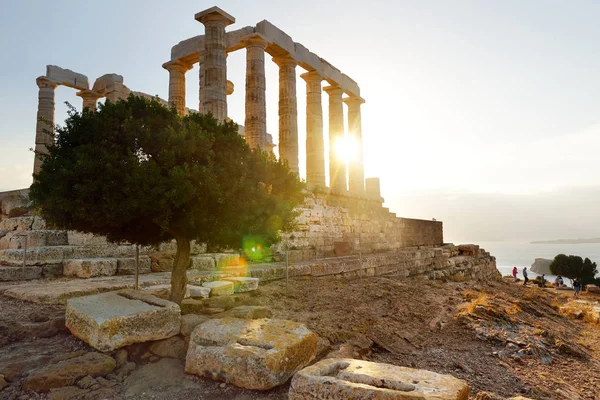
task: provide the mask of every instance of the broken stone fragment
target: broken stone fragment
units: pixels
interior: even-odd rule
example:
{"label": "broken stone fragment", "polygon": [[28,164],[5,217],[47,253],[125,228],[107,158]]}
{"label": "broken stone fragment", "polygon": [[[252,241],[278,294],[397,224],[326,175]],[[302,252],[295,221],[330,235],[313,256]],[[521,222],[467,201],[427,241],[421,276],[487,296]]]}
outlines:
{"label": "broken stone fragment", "polygon": [[60,387],[73,385],[76,381],[89,375],[89,381],[94,377],[105,375],[113,371],[116,366],[115,360],[110,356],[95,352],[91,352],[78,357],[68,359],[55,364],[50,364],[42,367],[32,372],[25,380],[23,384],[23,389],[38,392],[47,392],[51,389]]}
{"label": "broken stone fragment", "polygon": [[297,371],[304,367],[314,358],[317,348],[317,336],[301,324],[292,321],[263,319],[247,320],[233,318],[211,319],[195,328],[191,336],[186,361],[185,371],[196,375],[211,377],[216,380],[223,381],[244,388],[258,390],[267,390],[284,383]]}
{"label": "broken stone fragment", "polygon": [[194,329],[200,324],[207,321],[208,317],[202,315],[192,314],[188,314],[181,317],[181,334],[185,337],[190,336]]}
{"label": "broken stone fragment", "polygon": [[465,381],[454,377],[423,370],[413,369],[386,364],[350,359],[341,359],[325,359],[298,372],[293,378],[289,393],[289,400],[328,399],[335,400],[384,398],[388,400],[405,400],[409,398],[425,400],[468,400],[469,386]]}
{"label": "broken stone fragment", "polygon": [[222,280],[232,282],[234,286],[234,292],[237,293],[253,291],[258,289],[260,278],[244,277],[231,277],[229,278],[225,278]]}
{"label": "broken stone fragment", "polygon": [[165,358],[172,358],[184,360],[186,356],[186,348],[185,341],[179,336],[174,336],[164,340],[154,342],[150,347],[150,351],[154,354],[160,357]]}
{"label": "broken stone fragment", "polygon": [[234,287],[232,282],[224,281],[213,281],[209,282],[204,282],[202,286],[211,289],[210,296],[219,296],[234,295]]}
{"label": "broken stone fragment", "polygon": [[249,319],[253,319],[270,318],[274,315],[271,309],[265,306],[240,306],[232,309],[231,312],[234,318]]}
{"label": "broken stone fragment", "polygon": [[123,290],[119,292],[112,292],[70,299],[67,301],[66,318],[66,325],[72,334],[100,351],[111,351],[121,347],[135,343],[165,339],[175,335],[179,333],[181,313],[177,304],[143,293],[132,290]]}

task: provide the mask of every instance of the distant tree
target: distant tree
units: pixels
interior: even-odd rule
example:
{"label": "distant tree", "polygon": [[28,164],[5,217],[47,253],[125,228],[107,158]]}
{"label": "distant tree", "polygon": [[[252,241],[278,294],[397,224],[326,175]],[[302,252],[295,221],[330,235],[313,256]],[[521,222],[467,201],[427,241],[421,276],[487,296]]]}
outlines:
{"label": "distant tree", "polygon": [[128,242],[143,245],[154,245],[175,238],[177,249],[171,279],[171,300],[180,303],[183,298],[187,281],[186,271],[190,262],[190,240],[206,243],[211,247],[225,247],[240,249],[245,236],[259,237],[265,247],[279,240],[279,231],[288,231],[293,227],[296,214],[294,208],[304,200],[303,185],[287,165],[277,161],[272,154],[252,150],[238,133],[237,125],[231,122],[219,123],[213,116],[194,113],[184,117],[155,101],[131,95],[128,99],[102,105],[95,111],[76,112],[72,107],[64,126],[56,127],[56,139],[48,148],[48,155],[41,155],[44,163],[30,190],[30,197],[45,219],[56,227],[103,235],[113,242]]}
{"label": "distant tree", "polygon": [[572,280],[576,278],[584,285],[595,282],[595,276],[598,272],[596,263],[591,261],[589,258],[585,258],[585,260],[578,256],[559,254],[554,259],[550,265],[550,270],[553,274],[562,276]]}

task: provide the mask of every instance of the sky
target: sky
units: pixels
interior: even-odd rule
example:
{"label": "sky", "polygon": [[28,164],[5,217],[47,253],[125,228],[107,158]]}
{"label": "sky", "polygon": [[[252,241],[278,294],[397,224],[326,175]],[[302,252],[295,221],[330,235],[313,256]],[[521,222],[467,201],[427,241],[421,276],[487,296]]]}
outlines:
{"label": "sky", "polygon": [[[216,4],[237,19],[231,30],[268,20],[356,81],[366,102],[362,107],[362,127],[366,177],[380,177],[385,205],[402,217],[444,220],[445,241],[503,240],[508,241],[600,236],[600,164],[597,158],[600,142],[600,1],[492,0],[289,1],[285,0],[219,1],[106,0],[99,2],[10,0],[0,2],[0,155],[0,191],[23,188],[31,184],[37,100],[36,76],[44,75],[46,64],[58,65],[89,76],[91,83],[105,73],[121,74],[130,89],[168,98],[168,73],[160,66],[170,58],[170,48],[182,40],[205,33],[202,25],[194,20],[194,14]],[[244,124],[245,50],[240,50],[228,56],[228,77],[237,89],[228,99],[230,118]],[[278,120],[277,112],[278,88],[277,67],[267,54],[267,128],[277,142]],[[305,169],[305,81],[297,79],[301,176]],[[65,100],[80,108],[81,102],[73,89],[62,87],[56,90],[56,124],[66,118]],[[186,74],[187,106],[198,108],[198,65]],[[327,99],[324,93],[324,115],[327,116]]]}

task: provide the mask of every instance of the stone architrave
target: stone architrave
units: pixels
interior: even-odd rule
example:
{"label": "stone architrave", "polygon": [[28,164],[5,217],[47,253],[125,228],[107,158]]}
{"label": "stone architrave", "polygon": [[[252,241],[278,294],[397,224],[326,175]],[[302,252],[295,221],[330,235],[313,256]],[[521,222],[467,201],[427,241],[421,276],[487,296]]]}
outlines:
{"label": "stone architrave", "polygon": [[91,90],[83,90],[76,93],[76,95],[82,98],[83,102],[82,109],[96,110],[97,104],[98,99],[102,98],[104,96],[102,94],[95,92]]}
{"label": "stone architrave", "polygon": [[284,383],[297,371],[304,367],[316,356],[318,337],[302,324],[291,321],[272,319],[250,319],[222,318],[209,320],[198,326],[191,335],[185,368],[185,372],[220,380],[241,387],[254,390],[267,390]]}
{"label": "stone architrave", "polygon": [[[44,155],[47,152],[46,145],[51,144],[54,138],[54,125],[55,103],[55,89],[59,84],[45,77],[39,77],[36,81],[39,88],[38,97],[38,106],[36,128],[35,151]],[[34,163],[34,174],[38,173],[42,164],[42,160],[36,155]]]}
{"label": "stone architrave", "polygon": [[349,161],[348,181],[349,191],[355,193],[364,193],[365,189],[363,156],[362,135],[361,106],[366,101],[360,97],[351,95],[351,96],[343,100],[348,105],[348,137],[357,147],[357,154],[351,159]]}
{"label": "stone architrave", "polygon": [[323,77],[315,71],[302,74],[301,76],[306,82],[306,91],[307,95],[306,104],[306,169],[307,183],[311,185],[326,187],[325,170],[325,154],[323,132],[322,90],[321,85]]}
{"label": "stone architrave", "polygon": [[343,103],[342,101],[343,89],[337,85],[333,85],[323,88],[329,94],[329,162],[330,188],[345,191],[347,190],[346,179],[346,160],[341,159],[339,155],[336,153],[336,149],[339,145],[340,141],[344,140],[345,134],[344,135]]}
{"label": "stone architrave", "polygon": [[293,378],[289,393],[289,400],[302,400],[325,399],[339,400],[346,399],[375,399],[398,400],[416,399],[425,400],[468,400],[469,387],[466,381],[450,376],[429,371],[408,368],[387,364],[351,359],[330,358],[319,362],[298,372]]}
{"label": "stone architrave", "polygon": [[265,50],[267,43],[261,35],[256,34],[246,38],[242,42],[246,48],[246,83],[245,106],[245,138],[251,148],[259,148],[267,151],[266,113],[266,88],[265,65]]}
{"label": "stone architrave", "polygon": [[280,159],[286,159],[291,170],[299,174],[298,123],[296,84],[296,69],[297,61],[287,54],[286,56],[272,58],[279,67],[279,150]]}
{"label": "stone architrave", "polygon": [[178,115],[184,116],[186,112],[186,105],[185,100],[186,92],[185,73],[193,67],[180,61],[176,61],[174,62],[170,62],[163,64],[163,67],[169,71],[169,99],[168,97],[169,106],[173,106],[176,108]]}
{"label": "stone architrave", "polygon": [[227,74],[226,51],[227,44],[225,27],[235,22],[235,18],[217,7],[213,7],[196,14],[194,18],[205,26],[204,45],[204,61],[203,66],[205,70],[204,74],[203,101],[202,112],[207,113],[211,113],[219,121],[225,121],[227,117],[227,101],[226,96]]}
{"label": "stone architrave", "polygon": [[181,311],[178,305],[151,295],[132,290],[124,290],[117,292],[111,292],[89,296],[73,298],[67,301],[66,316],[66,326],[72,334],[98,350],[105,352],[135,343],[165,339],[178,334],[180,330]]}

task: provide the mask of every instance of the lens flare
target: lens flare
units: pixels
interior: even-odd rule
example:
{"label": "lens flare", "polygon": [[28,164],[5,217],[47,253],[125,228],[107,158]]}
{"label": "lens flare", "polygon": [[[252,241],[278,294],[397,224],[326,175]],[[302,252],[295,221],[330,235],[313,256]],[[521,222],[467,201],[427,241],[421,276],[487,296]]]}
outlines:
{"label": "lens flare", "polygon": [[352,136],[345,136],[338,139],[335,144],[335,153],[337,157],[341,160],[345,162],[349,162],[358,158],[358,144]]}

